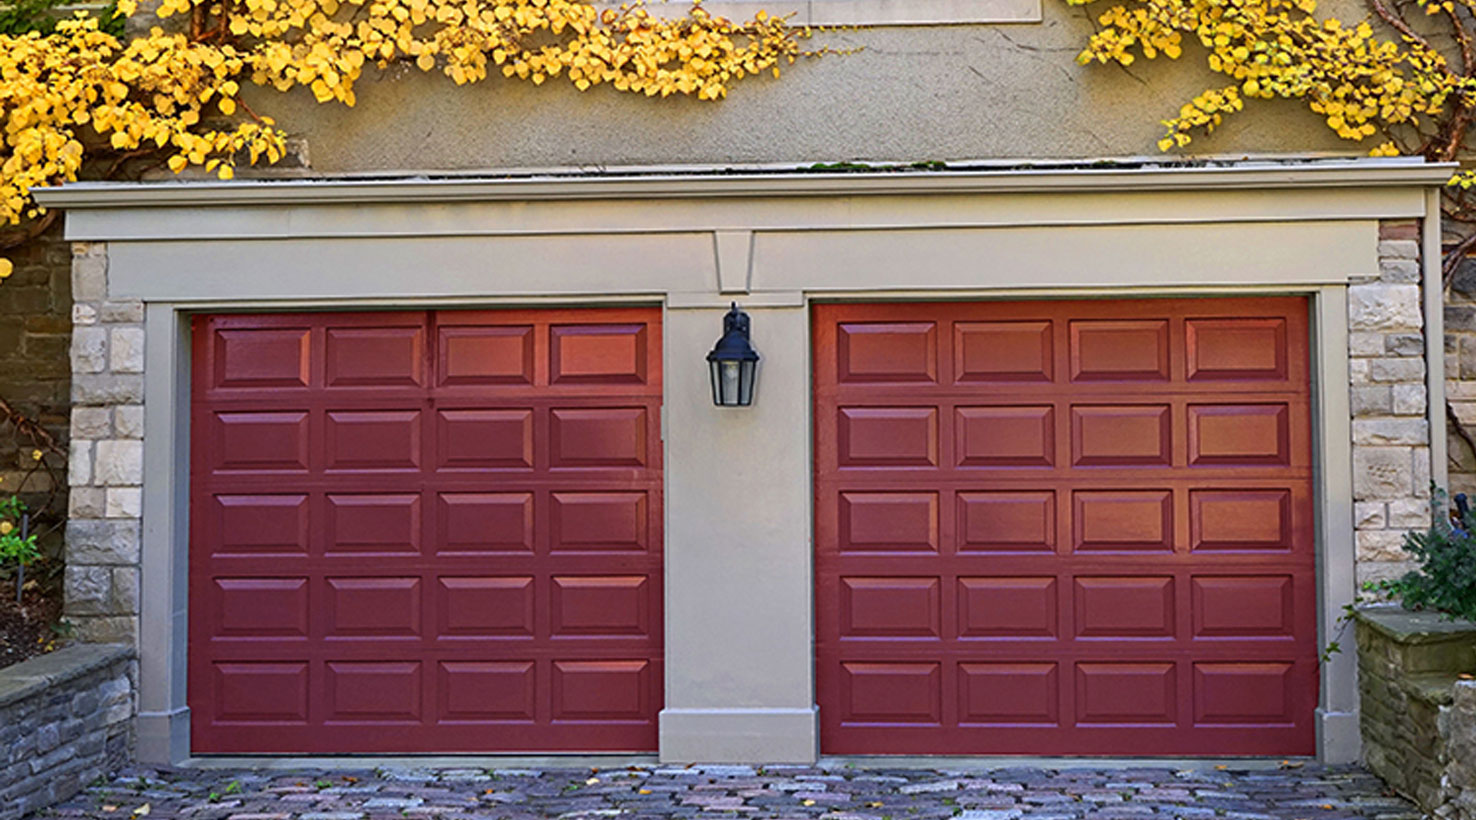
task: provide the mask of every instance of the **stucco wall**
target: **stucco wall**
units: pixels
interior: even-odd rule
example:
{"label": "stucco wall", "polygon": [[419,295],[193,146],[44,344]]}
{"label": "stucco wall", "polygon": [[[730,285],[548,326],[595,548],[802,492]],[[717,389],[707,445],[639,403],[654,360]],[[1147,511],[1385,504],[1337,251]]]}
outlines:
{"label": "stucco wall", "polygon": [[[307,92],[250,91],[252,108],[272,115],[306,146],[312,172],[327,173],[572,166],[593,169],[622,165],[716,164],[1043,158],[1070,159],[1154,155],[1163,120],[1204,89],[1223,87],[1228,78],[1208,72],[1199,46],[1190,44],[1181,60],[1138,61],[1131,67],[1077,65],[1074,59],[1104,5],[1072,9],[1062,0],[1044,0],[1040,23],[939,26],[886,26],[820,33],[813,43],[864,49],[855,54],[799,62],[776,80],[769,76],[738,83],[722,103],[652,99],[599,86],[583,94],[561,79],[538,85],[499,77],[474,86],[456,87],[444,76],[403,68],[365,72],[355,108],[317,104]],[[1337,138],[1317,117],[1295,102],[1258,101],[1191,148],[1196,152],[1232,156],[1249,153],[1342,152],[1357,156],[1367,152]],[[1357,0],[1332,0],[1324,9],[1360,21],[1368,12]],[[281,173],[301,173],[295,162]]]}

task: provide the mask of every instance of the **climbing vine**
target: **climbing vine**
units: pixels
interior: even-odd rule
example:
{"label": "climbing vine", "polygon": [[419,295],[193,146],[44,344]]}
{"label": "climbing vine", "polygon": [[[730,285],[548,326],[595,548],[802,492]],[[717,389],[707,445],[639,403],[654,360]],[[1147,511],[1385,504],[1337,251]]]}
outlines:
{"label": "climbing vine", "polygon": [[[1182,149],[1257,99],[1285,98],[1304,102],[1340,137],[1363,145],[1372,156],[1415,155],[1435,161],[1455,161],[1470,154],[1470,133],[1476,102],[1476,0],[1416,0],[1392,5],[1384,0],[1367,0],[1371,18],[1354,24],[1317,17],[1315,0],[1129,0],[1115,3],[1096,17],[1100,25],[1078,56],[1078,62],[1130,65],[1137,59],[1180,58],[1187,43],[1202,47],[1208,69],[1226,78],[1225,84],[1204,91],[1163,122],[1167,131],[1157,144],[1161,151]],[[1444,265],[1447,279],[1476,243],[1476,206],[1470,198],[1476,171],[1464,170],[1452,177],[1444,199],[1445,219],[1470,237],[1449,250]],[[1066,0],[1073,5],[1090,5],[1098,0]]]}
{"label": "climbing vine", "polygon": [[[799,45],[811,32],[761,12],[739,24],[694,5],[684,16],[658,17],[638,3],[606,8],[583,0],[163,0],[152,11],[164,24],[125,42],[88,15],[61,21],[52,33],[0,34],[0,225],[38,224],[44,212],[29,195],[34,188],[75,180],[88,168],[104,179],[164,167],[177,172],[196,165],[229,180],[239,165],[278,161],[285,154],[287,133],[269,117],[251,110],[241,98],[242,85],[253,84],[283,91],[304,87],[320,102],[355,105],[355,86],[365,69],[409,62],[423,72],[439,72],[458,85],[478,82],[493,74],[540,84],[560,77],[582,91],[601,85],[648,96],[686,95],[701,100],[721,100],[735,81],[780,70],[806,52]],[[137,0],[117,0],[120,15],[137,15]],[[0,257],[0,280],[11,274],[11,263]]]}

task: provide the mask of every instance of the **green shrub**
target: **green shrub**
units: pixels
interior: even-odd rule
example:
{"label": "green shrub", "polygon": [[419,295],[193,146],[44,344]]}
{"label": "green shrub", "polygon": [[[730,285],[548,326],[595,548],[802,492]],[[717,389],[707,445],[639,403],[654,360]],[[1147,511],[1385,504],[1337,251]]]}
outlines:
{"label": "green shrub", "polygon": [[1427,531],[1410,531],[1404,542],[1404,548],[1419,566],[1400,578],[1366,585],[1366,589],[1383,593],[1400,601],[1406,608],[1435,610],[1452,616],[1476,621],[1476,514],[1466,504],[1464,495],[1456,496],[1458,511],[1453,522],[1443,492],[1436,490],[1432,493],[1432,524]]}

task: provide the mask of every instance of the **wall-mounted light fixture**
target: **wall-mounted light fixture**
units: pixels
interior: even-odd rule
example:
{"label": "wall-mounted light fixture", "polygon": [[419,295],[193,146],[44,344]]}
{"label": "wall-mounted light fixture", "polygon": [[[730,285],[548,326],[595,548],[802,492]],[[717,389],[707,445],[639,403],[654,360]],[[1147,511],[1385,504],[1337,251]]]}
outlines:
{"label": "wall-mounted light fixture", "polygon": [[713,396],[716,405],[727,407],[751,405],[753,400],[759,356],[750,343],[750,317],[734,303],[724,318],[723,334],[707,357],[710,367]]}

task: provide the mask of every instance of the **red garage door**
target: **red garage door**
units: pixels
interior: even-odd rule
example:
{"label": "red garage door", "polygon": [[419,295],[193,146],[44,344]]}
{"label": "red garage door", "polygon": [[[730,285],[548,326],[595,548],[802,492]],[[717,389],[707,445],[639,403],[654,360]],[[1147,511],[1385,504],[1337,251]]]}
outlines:
{"label": "red garage door", "polygon": [[1313,753],[1317,677],[1307,325],[1305,300],[1243,299],[819,306],[815,311],[817,670],[823,750],[830,753],[982,753],[1138,755],[1288,755]]}
{"label": "red garage door", "polygon": [[300,753],[654,750],[661,697],[661,327],[656,309],[204,316],[194,321],[189,688],[195,753]]}

